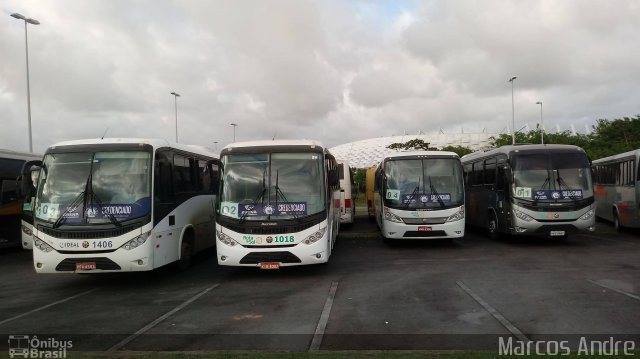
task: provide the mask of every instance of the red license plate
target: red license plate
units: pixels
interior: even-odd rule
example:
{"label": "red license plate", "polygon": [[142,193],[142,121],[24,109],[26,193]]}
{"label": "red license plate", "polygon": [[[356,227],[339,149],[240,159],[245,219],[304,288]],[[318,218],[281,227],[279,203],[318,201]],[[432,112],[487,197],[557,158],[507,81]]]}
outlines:
{"label": "red license plate", "polygon": [[432,227],[430,226],[419,226],[418,229],[418,231],[423,231],[428,232],[432,231]]}
{"label": "red license plate", "polygon": [[280,264],[277,262],[261,262],[260,265],[260,269],[269,270],[278,269],[280,268]]}
{"label": "red license plate", "polygon": [[76,270],[93,270],[97,269],[96,264],[95,262],[77,262],[76,265]]}

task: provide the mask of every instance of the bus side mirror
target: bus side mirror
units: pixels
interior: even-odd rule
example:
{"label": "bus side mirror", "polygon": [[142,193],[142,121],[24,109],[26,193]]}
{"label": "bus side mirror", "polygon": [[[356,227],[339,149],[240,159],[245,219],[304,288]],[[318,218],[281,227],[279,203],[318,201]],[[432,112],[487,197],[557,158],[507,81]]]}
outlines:
{"label": "bus side mirror", "polygon": [[39,177],[41,168],[38,166],[32,166],[30,175],[31,185],[36,186],[39,180]]}

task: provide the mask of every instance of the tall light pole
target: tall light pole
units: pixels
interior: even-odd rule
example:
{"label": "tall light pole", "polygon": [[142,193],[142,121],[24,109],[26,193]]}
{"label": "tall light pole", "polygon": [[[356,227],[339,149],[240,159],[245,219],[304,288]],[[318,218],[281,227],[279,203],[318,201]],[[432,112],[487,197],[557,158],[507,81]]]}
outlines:
{"label": "tall light pole", "polygon": [[541,144],[544,144],[544,133],[543,114],[543,108],[542,110],[543,105],[542,101],[539,101],[535,103],[539,105],[540,105],[540,118],[542,131],[541,136]]}
{"label": "tall light pole", "polygon": [[25,25],[25,38],[26,60],[27,86],[27,96],[28,118],[29,144],[29,150],[31,153],[33,152],[32,139],[31,110],[30,105],[30,79],[29,72],[28,49],[28,45],[27,24],[38,25],[41,23],[35,19],[28,18],[18,13],[14,13],[10,15],[17,19],[23,20]]}
{"label": "tall light pole", "polygon": [[178,143],[178,124],[177,105],[177,97],[179,97],[181,95],[175,92],[171,92],[171,96],[172,95],[174,96],[175,112],[175,133],[176,143]]}
{"label": "tall light pole", "polygon": [[515,115],[514,96],[514,80],[517,79],[517,76],[512,76],[507,82],[511,82],[512,92],[512,144],[515,144]]}
{"label": "tall light pole", "polygon": [[234,132],[233,138],[233,142],[237,141],[236,140],[236,129],[237,125],[236,123],[232,123],[229,125],[233,126],[233,134]]}

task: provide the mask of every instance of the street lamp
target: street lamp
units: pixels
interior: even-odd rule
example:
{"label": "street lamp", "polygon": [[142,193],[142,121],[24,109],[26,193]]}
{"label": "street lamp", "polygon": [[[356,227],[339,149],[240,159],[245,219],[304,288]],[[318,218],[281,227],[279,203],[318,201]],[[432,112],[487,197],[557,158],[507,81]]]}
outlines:
{"label": "street lamp", "polygon": [[543,116],[543,112],[542,108],[543,104],[542,101],[539,101],[535,103],[539,105],[540,105],[540,119],[542,131],[541,136],[541,143],[544,144],[544,131]]}
{"label": "street lamp", "polygon": [[236,123],[232,123],[229,125],[233,126],[233,134],[234,132],[233,138],[233,142],[237,141],[236,140],[236,129],[237,125]]}
{"label": "street lamp", "polygon": [[181,95],[175,92],[171,92],[171,96],[172,95],[174,96],[175,112],[175,133],[176,143],[178,143],[178,124],[177,105],[177,97],[179,97]]}
{"label": "street lamp", "polygon": [[214,142],[214,152],[217,152],[217,145],[218,141],[214,141],[213,144]]}
{"label": "street lamp", "polygon": [[31,111],[30,104],[30,84],[29,71],[28,48],[27,23],[34,25],[39,25],[40,23],[39,21],[34,19],[28,18],[18,13],[14,13],[10,15],[17,19],[24,21],[25,27],[25,38],[26,60],[27,86],[27,95],[28,117],[29,145],[29,150],[31,153],[33,152],[32,141]]}
{"label": "street lamp", "polygon": [[512,92],[512,144],[515,144],[515,116],[514,97],[514,80],[517,79],[517,76],[512,76],[507,82],[511,82]]}

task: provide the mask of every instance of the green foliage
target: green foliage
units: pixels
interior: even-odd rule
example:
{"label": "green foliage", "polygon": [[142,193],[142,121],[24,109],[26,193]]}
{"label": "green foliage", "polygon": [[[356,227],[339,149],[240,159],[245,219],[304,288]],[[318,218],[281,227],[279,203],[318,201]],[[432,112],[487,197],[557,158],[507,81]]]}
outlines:
{"label": "green foliage", "polygon": [[[592,159],[596,159],[640,148],[640,115],[635,117],[610,120],[600,119],[593,128],[594,132],[588,135],[582,134],[572,135],[568,130],[560,133],[545,133],[544,138],[545,144],[564,144],[575,145],[583,148]],[[538,127],[537,129],[526,133],[517,132],[515,138],[515,143],[524,143],[537,144],[541,143],[541,139],[542,131]],[[511,134],[503,134],[491,138],[493,147],[498,147],[512,144],[512,139]]]}
{"label": "green foliage", "polygon": [[450,146],[446,146],[441,149],[443,151],[448,151],[453,152],[457,154],[461,157],[465,155],[473,152],[470,148],[462,146],[454,146],[448,145]]}
{"label": "green foliage", "polygon": [[354,180],[355,184],[352,188],[352,192],[356,193],[356,198],[360,197],[359,193],[363,193],[365,192],[366,184],[366,169],[362,169],[358,168],[359,169],[355,169]]}
{"label": "green foliage", "polygon": [[415,138],[404,143],[394,143],[387,146],[387,148],[391,149],[406,150],[437,150],[437,148],[428,147],[430,144],[420,139]]}

